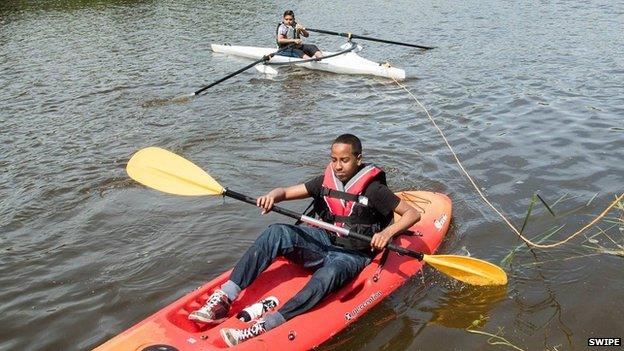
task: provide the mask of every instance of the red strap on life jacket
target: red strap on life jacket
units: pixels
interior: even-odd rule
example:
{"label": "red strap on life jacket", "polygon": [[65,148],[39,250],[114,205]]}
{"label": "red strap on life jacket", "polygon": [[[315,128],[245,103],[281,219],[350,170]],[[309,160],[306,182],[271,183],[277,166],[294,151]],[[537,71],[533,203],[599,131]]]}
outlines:
{"label": "red strap on life jacket", "polygon": [[[360,195],[373,180],[383,171],[379,168],[373,165],[368,165],[363,168],[350,179],[345,185],[336,177],[330,163],[326,168],[324,175],[323,187],[349,193],[355,195]],[[352,213],[355,201],[350,201],[324,196],[324,200],[331,214],[335,216],[350,216]],[[343,227],[344,223],[336,222],[335,225]]]}

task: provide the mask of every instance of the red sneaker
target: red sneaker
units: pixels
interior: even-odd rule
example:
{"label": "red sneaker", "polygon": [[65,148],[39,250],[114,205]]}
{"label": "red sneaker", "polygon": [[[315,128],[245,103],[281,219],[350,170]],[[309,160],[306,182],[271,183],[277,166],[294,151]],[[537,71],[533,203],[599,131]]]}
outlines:
{"label": "red sneaker", "polygon": [[221,290],[217,289],[211,295],[204,306],[197,310],[189,314],[188,319],[193,321],[197,321],[205,323],[220,323],[227,319],[229,310],[231,305],[231,302],[225,293]]}

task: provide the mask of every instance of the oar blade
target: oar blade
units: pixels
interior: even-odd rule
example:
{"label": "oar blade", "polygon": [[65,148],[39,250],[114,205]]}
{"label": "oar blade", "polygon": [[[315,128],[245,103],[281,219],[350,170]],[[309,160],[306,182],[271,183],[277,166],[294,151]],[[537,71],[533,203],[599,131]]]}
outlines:
{"label": "oar blade", "polygon": [[174,103],[185,103],[189,101],[195,97],[196,96],[195,93],[188,93],[190,94],[185,94],[177,96],[171,99],[171,102]]}
{"label": "oar blade", "polygon": [[128,163],[126,170],[129,176],[138,182],[154,189],[172,194],[189,196],[218,195],[224,193],[224,188],[208,174],[196,165],[189,161],[173,153],[158,147],[148,147],[141,150],[134,154]]}
{"label": "oar blade", "polygon": [[277,75],[279,72],[274,68],[264,64],[257,64],[257,65],[253,67],[258,71],[264,74],[271,75]]}
{"label": "oar blade", "polygon": [[503,285],[507,284],[507,274],[499,267],[486,261],[470,257],[453,255],[434,255],[436,256],[425,255],[424,261],[438,270],[456,279],[471,285]]}

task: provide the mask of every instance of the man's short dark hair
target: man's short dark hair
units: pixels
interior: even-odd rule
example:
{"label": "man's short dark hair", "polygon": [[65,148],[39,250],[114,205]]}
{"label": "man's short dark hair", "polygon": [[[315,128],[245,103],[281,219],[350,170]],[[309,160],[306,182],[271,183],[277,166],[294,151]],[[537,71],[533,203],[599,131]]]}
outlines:
{"label": "man's short dark hair", "polygon": [[362,154],[362,147],[360,139],[356,136],[352,134],[343,134],[339,136],[332,142],[332,145],[340,143],[341,144],[347,144],[351,146],[352,152],[354,156],[357,156]]}
{"label": "man's short dark hair", "polygon": [[294,18],[295,16],[293,11],[291,10],[286,10],[283,15],[283,17],[285,17],[289,15],[293,17]]}

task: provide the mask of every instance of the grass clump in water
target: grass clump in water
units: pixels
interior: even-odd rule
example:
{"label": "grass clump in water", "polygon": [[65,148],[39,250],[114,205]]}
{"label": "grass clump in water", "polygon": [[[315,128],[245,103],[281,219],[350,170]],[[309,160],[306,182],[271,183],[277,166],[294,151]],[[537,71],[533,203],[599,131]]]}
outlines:
{"label": "grass clump in water", "polygon": [[[604,217],[601,222],[611,225],[604,229],[597,227],[599,231],[590,237],[585,236],[586,240],[581,245],[583,247],[592,251],[591,256],[599,254],[609,254],[624,257],[624,239],[616,240],[611,237],[608,232],[618,226],[620,233],[624,235],[624,201],[619,201],[613,209],[619,212],[613,217]],[[553,217],[562,218],[577,212],[589,206],[598,195],[598,192],[584,204],[563,213],[555,214],[553,209],[556,205],[575,198],[566,193],[550,205],[537,193],[534,193],[528,206],[520,232],[523,233],[529,221],[534,209],[535,204],[539,201],[543,204]],[[551,237],[561,231],[566,226],[563,224],[558,226],[554,226],[542,233],[537,235],[533,241],[534,243],[539,244],[543,243]],[[523,247],[530,248],[527,244],[523,242],[510,251],[499,263],[503,266],[510,266],[516,254],[521,251]],[[615,246],[615,249],[610,248],[600,245],[596,237],[601,235],[605,237]],[[587,255],[576,256],[583,257]]]}
{"label": "grass clump in water", "polygon": [[498,331],[494,334],[487,332],[473,329],[474,327],[472,326],[466,329],[470,333],[488,336],[487,343],[491,345],[498,346],[503,346],[511,348],[515,350],[521,351],[525,351],[525,350],[511,343],[510,341],[503,337],[504,333],[504,327],[498,327]]}
{"label": "grass clump in water", "polygon": [[[607,254],[624,257],[624,201],[619,201],[614,208],[617,212],[614,216],[606,217],[601,221],[609,226],[604,229],[598,226],[598,232],[588,237],[586,235],[586,239],[582,244],[582,246],[599,254]],[[601,236],[607,239],[612,243],[614,248],[608,248],[600,244],[600,242],[597,237]],[[615,238],[608,234],[608,232],[617,227],[620,234],[620,236]]]}

